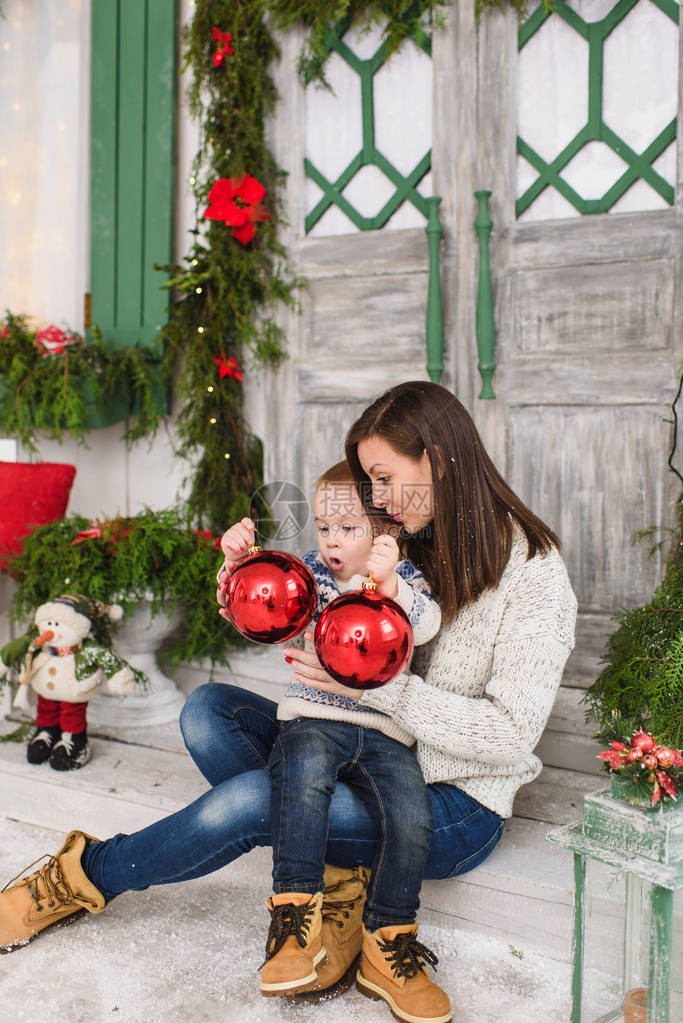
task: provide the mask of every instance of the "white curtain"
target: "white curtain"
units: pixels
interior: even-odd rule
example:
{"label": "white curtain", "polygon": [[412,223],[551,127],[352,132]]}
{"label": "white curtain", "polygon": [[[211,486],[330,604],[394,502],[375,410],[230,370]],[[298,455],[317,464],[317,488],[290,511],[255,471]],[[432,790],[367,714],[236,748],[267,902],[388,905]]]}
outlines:
{"label": "white curtain", "polygon": [[90,3],[86,0],[3,0],[0,22],[0,318],[6,309],[29,315],[35,327],[52,323],[83,330],[83,295],[88,289]]}

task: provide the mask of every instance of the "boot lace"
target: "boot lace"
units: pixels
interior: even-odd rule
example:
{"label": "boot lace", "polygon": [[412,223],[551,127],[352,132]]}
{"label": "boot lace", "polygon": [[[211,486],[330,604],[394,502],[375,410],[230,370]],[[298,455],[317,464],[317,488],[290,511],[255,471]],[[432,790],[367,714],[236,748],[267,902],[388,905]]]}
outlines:
{"label": "boot lace", "polygon": [[[56,905],[66,905],[74,901],[73,893],[65,879],[62,873],[58,857],[50,855],[48,861],[40,868],[23,881],[27,888],[29,894],[36,904],[38,912],[42,912],[45,906],[40,903],[47,900],[47,905],[50,909]],[[22,872],[9,881],[1,891],[5,891],[21,877]],[[40,857],[24,869],[29,870],[44,857]],[[41,891],[39,886],[43,886],[44,892]]]}
{"label": "boot lace", "polygon": [[266,957],[264,964],[276,955],[282,947],[288,937],[293,936],[301,947],[305,948],[314,908],[310,904],[299,906],[289,903],[274,906],[271,912],[272,916],[266,944]]}
{"label": "boot lace", "polygon": [[378,945],[396,978],[404,977],[410,979],[416,977],[425,962],[435,969],[438,962],[437,956],[428,948],[418,941],[413,932],[399,933],[394,939],[378,940]]}

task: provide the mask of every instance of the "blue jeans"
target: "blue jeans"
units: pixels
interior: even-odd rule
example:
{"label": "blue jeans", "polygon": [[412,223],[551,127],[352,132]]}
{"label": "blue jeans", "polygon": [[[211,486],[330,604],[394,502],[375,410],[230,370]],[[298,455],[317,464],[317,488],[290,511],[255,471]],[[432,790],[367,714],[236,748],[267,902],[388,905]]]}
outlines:
{"label": "blue jeans", "polygon": [[[81,860],[85,874],[107,899],[128,890],[142,890],[152,885],[178,882],[209,874],[257,846],[271,846],[270,807],[271,786],[266,767],[279,727],[273,702],[242,689],[214,682],[194,690],[182,711],[180,725],[190,755],[212,788],[186,807],[131,835],[118,835],[87,847]],[[499,842],[504,820],[455,786],[437,783],[427,785],[432,803],[432,836],[424,876],[428,879],[452,877],[479,865]],[[376,825],[363,802],[343,783],[337,783],[330,806],[326,862],[341,867],[370,866],[376,855],[378,836]]]}
{"label": "blue jeans", "polygon": [[364,922],[369,930],[411,922],[415,919],[431,834],[431,801],[414,751],[373,728],[360,727],[349,722],[299,718],[283,723],[271,751],[268,768],[271,780],[271,821],[273,848],[273,890],[277,893],[322,891],[328,835],[328,814],[337,778],[345,782],[365,807],[374,822],[378,838],[364,912]]}

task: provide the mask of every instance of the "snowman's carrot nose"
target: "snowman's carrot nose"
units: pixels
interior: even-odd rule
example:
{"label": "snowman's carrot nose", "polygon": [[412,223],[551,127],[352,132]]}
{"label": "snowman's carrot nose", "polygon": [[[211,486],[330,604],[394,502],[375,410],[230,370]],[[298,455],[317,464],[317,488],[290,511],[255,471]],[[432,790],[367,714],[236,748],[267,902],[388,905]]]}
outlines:
{"label": "snowman's carrot nose", "polygon": [[54,634],[53,630],[48,629],[39,636],[35,641],[35,646],[40,647],[54,638]]}

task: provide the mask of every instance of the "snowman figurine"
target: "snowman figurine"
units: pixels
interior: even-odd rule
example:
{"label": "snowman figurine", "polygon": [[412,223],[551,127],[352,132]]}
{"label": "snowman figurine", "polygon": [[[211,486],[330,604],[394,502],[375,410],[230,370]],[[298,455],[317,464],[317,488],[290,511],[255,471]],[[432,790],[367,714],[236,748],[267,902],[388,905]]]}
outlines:
{"label": "snowman figurine", "polygon": [[27,749],[27,759],[32,765],[48,761],[54,770],[67,771],[82,767],[90,758],[86,717],[87,703],[106,683],[109,691],[116,695],[129,695],[139,681],[144,683],[144,675],[115,654],[110,648],[97,642],[91,634],[92,624],[105,615],[113,622],[122,618],[122,609],[117,605],[104,606],[87,596],[67,594],[59,596],[40,606],[35,613],[34,622],[37,630],[11,641],[0,652],[0,678],[8,666],[22,665],[21,682],[14,706],[28,708],[28,687],[37,693],[36,727]]}

